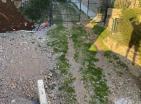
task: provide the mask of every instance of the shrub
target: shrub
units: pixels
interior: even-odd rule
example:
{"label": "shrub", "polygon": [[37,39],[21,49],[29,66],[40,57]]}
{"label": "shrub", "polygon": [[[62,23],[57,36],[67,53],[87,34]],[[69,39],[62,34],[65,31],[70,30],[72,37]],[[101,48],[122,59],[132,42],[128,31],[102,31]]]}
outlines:
{"label": "shrub", "polygon": [[24,7],[22,9],[24,14],[30,19],[34,21],[36,21],[41,18],[45,13],[46,15],[49,7],[50,0],[30,0],[28,4]]}

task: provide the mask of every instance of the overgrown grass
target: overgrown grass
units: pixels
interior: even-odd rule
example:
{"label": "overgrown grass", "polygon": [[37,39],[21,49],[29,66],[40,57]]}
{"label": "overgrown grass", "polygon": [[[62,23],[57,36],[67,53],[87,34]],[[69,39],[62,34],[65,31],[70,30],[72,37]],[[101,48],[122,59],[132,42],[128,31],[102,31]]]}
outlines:
{"label": "overgrown grass", "polygon": [[62,25],[58,25],[60,26],[56,26],[58,27],[56,28],[55,29],[48,32],[49,37],[48,41],[48,45],[52,47],[53,47],[54,51],[57,53],[62,53],[63,55],[67,52],[68,48],[67,43],[67,39],[66,34],[67,34],[64,27]]}
{"label": "overgrown grass", "polygon": [[89,51],[89,49],[92,43],[88,40],[89,35],[92,35],[86,32],[83,27],[79,26],[76,26],[72,28],[72,37],[74,44],[75,49],[76,51],[75,56],[77,56],[76,61],[80,62],[83,66],[82,65],[81,71],[85,85],[87,89],[92,89],[93,94],[91,94],[91,100],[88,102],[91,104],[108,104],[107,99],[108,92],[108,88],[105,79],[104,81],[104,76],[101,69],[97,67],[96,68],[95,62],[96,62],[99,60],[95,58],[96,53],[94,52]]}
{"label": "overgrown grass", "polygon": [[65,104],[76,104],[77,99],[76,101],[75,91],[73,87],[72,86],[73,81],[75,80],[72,76],[71,74],[67,74],[69,75],[65,75],[64,79],[61,83],[61,86],[59,88],[60,91],[62,91],[64,96],[61,96],[64,98],[61,98],[65,100],[62,102],[65,102]]}
{"label": "overgrown grass", "polygon": [[86,37],[85,33],[86,35],[86,31],[82,28],[84,27],[78,26],[74,26],[72,29],[72,40],[73,40],[75,44],[74,45],[75,48],[80,47],[81,47],[82,43],[82,40],[81,40],[83,37],[83,41]]}
{"label": "overgrown grass", "polygon": [[59,89],[60,90],[62,94],[62,99],[61,97],[62,102],[67,102],[64,104],[75,104],[76,102],[75,95],[75,91],[72,85],[74,79],[70,73],[69,72],[70,65],[69,65],[68,61],[65,56],[66,56],[67,50],[68,50],[67,35],[66,37],[67,32],[66,32],[64,27],[60,25],[61,26],[59,26],[55,29],[48,32],[48,45],[52,47],[53,48],[55,53],[56,53],[58,57],[57,58],[57,71],[58,69],[61,77],[61,80],[59,79],[57,79],[61,81],[58,82],[60,82]]}

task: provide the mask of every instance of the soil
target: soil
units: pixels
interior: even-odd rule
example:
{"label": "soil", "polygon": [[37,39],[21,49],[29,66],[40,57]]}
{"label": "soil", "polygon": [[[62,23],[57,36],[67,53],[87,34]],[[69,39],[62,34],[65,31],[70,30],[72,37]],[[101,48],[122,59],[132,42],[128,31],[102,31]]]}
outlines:
{"label": "soil", "polygon": [[31,30],[33,27],[33,23],[24,18],[17,8],[15,7],[14,2],[13,2],[10,0],[5,0],[8,2],[4,3],[1,1],[0,2],[0,32],[12,31],[19,30],[24,30],[22,29],[27,30]]}

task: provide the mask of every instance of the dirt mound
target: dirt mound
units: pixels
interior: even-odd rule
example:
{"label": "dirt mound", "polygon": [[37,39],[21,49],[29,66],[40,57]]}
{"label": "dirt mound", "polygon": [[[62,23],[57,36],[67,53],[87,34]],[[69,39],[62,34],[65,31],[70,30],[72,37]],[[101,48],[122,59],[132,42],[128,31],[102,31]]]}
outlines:
{"label": "dirt mound", "polygon": [[7,0],[6,4],[5,2],[4,4],[1,0],[0,3],[0,32],[12,31],[24,29],[25,30],[29,30],[33,28],[33,23],[25,19],[21,14],[16,7],[15,8],[14,2],[10,1],[12,0]]}

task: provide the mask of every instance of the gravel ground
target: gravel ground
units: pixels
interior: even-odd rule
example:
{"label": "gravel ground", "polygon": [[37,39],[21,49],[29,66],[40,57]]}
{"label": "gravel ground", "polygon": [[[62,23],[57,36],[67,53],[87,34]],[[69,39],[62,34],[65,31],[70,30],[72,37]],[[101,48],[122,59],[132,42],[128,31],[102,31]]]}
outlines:
{"label": "gravel ground", "polygon": [[[99,60],[97,64],[97,66],[102,68],[105,75],[106,81],[107,79],[107,84],[109,88],[109,101],[111,101],[111,104],[141,104],[141,91],[136,80],[130,73],[128,69],[125,69],[121,67],[119,66],[121,65],[115,66],[115,61],[114,61],[111,63],[109,63],[107,59],[106,60],[103,54],[103,52],[98,52],[97,57]],[[138,81],[139,83],[139,80]]]}
{"label": "gravel ground", "polygon": [[[44,79],[45,84],[45,88],[48,96],[49,102],[49,104],[57,104],[59,103],[61,98],[59,96],[58,85],[59,85],[57,81],[59,77],[58,74],[55,69],[56,59],[55,61],[56,57],[53,53],[52,49],[48,48],[46,40],[47,42],[47,36],[39,37],[43,39],[38,39],[36,35],[33,33],[28,32],[24,31],[16,31],[18,32],[5,33],[1,33],[0,36],[0,104],[39,104],[38,98],[37,81],[39,79]],[[102,68],[106,78],[110,93],[109,94],[109,100],[110,100],[112,104],[141,104],[141,97],[140,99],[141,92],[138,85],[140,84],[138,80],[138,83],[127,70],[121,69],[119,68],[121,67],[115,67],[113,63],[109,63],[105,58],[103,55],[103,53],[99,52],[97,56],[99,60],[97,64],[97,66]],[[80,88],[78,91],[80,91],[81,87]]]}
{"label": "gravel ground", "polygon": [[85,90],[85,86],[83,82],[82,77],[80,72],[81,66],[80,64],[76,62],[74,58],[75,50],[73,46],[74,43],[73,42],[71,38],[68,38],[68,51],[66,56],[68,60],[70,65],[71,65],[70,70],[71,73],[75,79],[73,83],[74,89],[75,89],[76,97],[76,98],[78,102],[78,104],[88,104],[89,98],[90,98],[86,89]]}
{"label": "gravel ground", "polygon": [[54,79],[52,77],[54,73],[53,68],[55,64],[55,58],[52,54],[52,50],[48,48],[44,41],[39,41],[42,39],[37,39],[35,35],[32,33],[24,31],[16,31],[18,32],[5,33],[1,33],[0,36],[0,104],[38,104],[37,81],[39,79],[44,79],[46,89],[47,87],[49,92],[51,93],[47,96],[51,99],[50,100],[54,99],[55,96],[50,92],[54,90],[50,90],[49,85],[51,86],[52,85],[56,86],[52,80]]}

